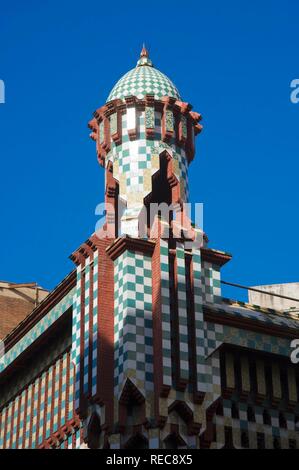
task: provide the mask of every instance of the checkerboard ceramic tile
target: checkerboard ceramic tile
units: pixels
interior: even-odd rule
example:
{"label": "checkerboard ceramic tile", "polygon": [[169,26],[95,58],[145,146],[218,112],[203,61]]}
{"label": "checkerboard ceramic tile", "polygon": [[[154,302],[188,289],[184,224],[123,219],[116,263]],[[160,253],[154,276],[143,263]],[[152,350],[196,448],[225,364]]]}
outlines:
{"label": "checkerboard ceramic tile", "polygon": [[94,254],[93,275],[93,318],[92,341],[92,395],[95,395],[97,391],[97,371],[98,349],[98,343],[97,345],[98,339],[98,267],[99,263],[98,250],[96,250]]}
{"label": "checkerboard ceramic tile", "polygon": [[279,410],[275,409],[267,408],[271,420],[271,424],[265,424],[263,417],[264,407],[250,405],[255,418],[254,422],[248,421],[247,412],[249,405],[245,402],[238,402],[237,406],[239,414],[239,419],[232,417],[232,407],[233,401],[226,399],[223,402],[223,416],[214,415],[213,421],[216,426],[216,434],[217,440],[212,447],[222,448],[225,444],[225,426],[232,429],[233,444],[235,448],[242,448],[242,433],[247,437],[249,449],[258,449],[258,434],[263,436],[266,449],[273,449],[274,445],[274,439],[278,439],[283,449],[290,448],[289,440],[296,441],[298,449],[299,441],[299,434],[295,431],[294,420],[294,414],[287,412],[284,413],[287,425],[286,429],[279,427]]}
{"label": "checkerboard ceramic tile", "polygon": [[218,304],[221,302],[221,293],[220,274],[220,270],[218,266],[211,264],[213,263],[203,262],[202,277],[203,275],[203,291],[204,299],[205,303]]}
{"label": "checkerboard ceramic tile", "polygon": [[142,98],[147,94],[153,94],[156,100],[164,96],[169,96],[181,100],[177,89],[170,79],[158,70],[153,67],[146,65],[143,66],[139,66],[126,73],[115,85],[107,98],[107,102],[117,98],[122,99],[128,96],[135,96],[138,98]]}
{"label": "checkerboard ceramic tile", "polygon": [[162,354],[163,376],[163,384],[167,386],[172,386],[172,366],[171,343],[171,323],[170,300],[170,290],[169,267],[169,252],[168,241],[161,239],[160,242],[160,254],[161,276],[161,302],[162,324]]}
{"label": "checkerboard ceramic tile", "polygon": [[232,327],[225,325],[223,327],[223,341],[226,343],[232,344],[257,350],[289,357],[291,352],[290,347],[290,340],[282,338],[272,336]]}
{"label": "checkerboard ceramic tile", "polygon": [[0,448],[36,448],[47,438],[59,428],[64,425],[67,420],[73,418],[73,408],[72,404],[73,398],[73,380],[67,381],[67,376],[73,378],[73,370],[70,360],[69,353],[65,353],[62,358],[57,359],[54,365],[50,366],[45,372],[22,390],[19,391],[18,395],[5,406],[0,409]]}
{"label": "checkerboard ceramic tile", "polygon": [[127,377],[131,379],[140,391],[145,395],[145,390],[149,391],[153,389],[153,364],[152,321],[152,291],[151,260],[149,256],[129,251],[125,251],[115,262],[114,274],[115,284],[115,293],[114,342],[114,356],[115,362],[114,375],[115,395],[119,395]]}
{"label": "checkerboard ceramic tile", "polygon": [[28,333],[24,335],[20,341],[14,346],[6,352],[3,358],[3,361],[0,362],[0,373],[9,365],[27,348],[47,330],[54,322],[60,318],[73,303],[74,290],[71,290],[68,294],[35,325]]}
{"label": "checkerboard ceramic tile", "polygon": [[289,317],[285,314],[281,314],[270,309],[262,309],[257,306],[252,305],[240,302],[235,302],[228,299],[223,299],[221,305],[221,310],[228,314],[241,318],[245,318],[250,319],[262,322],[271,325],[276,325],[294,329],[298,329],[299,322],[295,319]]}
{"label": "checkerboard ceramic tile", "polygon": [[[154,112],[155,135],[152,140],[146,139],[145,125],[145,121],[150,119],[146,114],[150,111],[140,111],[132,107],[122,117],[122,143],[117,146],[113,140],[111,142],[111,149],[106,158],[106,166],[109,162],[113,162],[113,176],[119,183],[120,198],[125,202],[126,207],[122,217],[121,227],[122,233],[126,233],[132,236],[138,236],[138,217],[140,216],[144,203],[144,199],[152,190],[152,177],[159,169],[159,155],[166,149],[173,159],[173,165],[174,173],[178,180],[181,194],[180,197],[183,202],[187,202],[189,197],[188,176],[188,167],[185,150],[176,145],[176,138],[174,136],[168,144],[161,141],[161,112]],[[130,140],[128,131],[128,127],[132,119],[138,135],[137,140]],[[153,117],[151,113],[151,119],[153,122]]]}
{"label": "checkerboard ceramic tile", "polygon": [[85,271],[84,294],[84,350],[83,355],[84,359],[83,372],[83,390],[84,394],[88,394],[89,376],[89,346],[90,340],[89,335],[90,319],[90,315],[92,315],[92,312],[90,312],[90,281],[91,283],[90,276],[91,272],[90,263],[90,257],[87,257],[85,261]]}
{"label": "checkerboard ceramic tile", "polygon": [[177,285],[178,307],[178,319],[179,341],[179,371],[181,379],[188,380],[189,376],[189,352],[188,341],[189,343],[188,335],[187,312],[186,283],[185,255],[184,248],[183,244],[177,243],[176,251],[177,267]]}
{"label": "checkerboard ceramic tile", "polygon": [[[76,398],[75,407],[78,408],[80,395],[81,358],[83,354],[83,392],[86,396],[90,393],[94,396],[97,392],[97,382],[98,346],[98,265],[99,261],[97,249],[93,254],[93,258],[89,257],[85,260],[84,272],[81,266],[77,266],[77,283],[73,301],[74,306],[73,311],[72,346],[72,359],[75,365],[76,369],[75,394]],[[83,352],[81,350],[81,322],[82,314],[84,323]],[[82,276],[84,276],[83,293],[81,290],[81,284]],[[84,304],[84,312],[81,312],[82,301]]]}
{"label": "checkerboard ceramic tile", "polygon": [[205,356],[204,329],[203,306],[202,281],[201,268],[201,255],[200,250],[193,250],[192,256],[193,262],[193,272],[194,294],[194,303],[196,339],[196,358],[197,380],[196,379],[197,387],[197,391],[202,392],[206,392]]}
{"label": "checkerboard ceramic tile", "polygon": [[77,277],[76,288],[73,299],[73,314],[72,337],[72,360],[75,366],[75,406],[76,410],[79,406],[80,388],[80,370],[81,366],[80,362],[81,352],[81,347],[80,343],[81,339],[81,274],[81,264],[77,268]]}

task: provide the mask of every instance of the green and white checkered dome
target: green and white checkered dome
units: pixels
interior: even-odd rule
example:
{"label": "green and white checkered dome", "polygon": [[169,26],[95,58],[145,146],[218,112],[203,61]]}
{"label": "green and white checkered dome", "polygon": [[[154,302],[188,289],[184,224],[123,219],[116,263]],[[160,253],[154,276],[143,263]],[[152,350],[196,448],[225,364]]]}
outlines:
{"label": "green and white checkered dome", "polygon": [[159,99],[164,96],[172,97],[176,99],[181,100],[179,93],[177,89],[170,79],[158,70],[154,68],[152,63],[148,56],[147,49],[143,48],[136,67],[125,74],[116,84],[111,91],[106,102],[116,99],[123,99],[128,96],[135,96],[140,99],[144,97],[147,94],[153,94],[155,99]]}

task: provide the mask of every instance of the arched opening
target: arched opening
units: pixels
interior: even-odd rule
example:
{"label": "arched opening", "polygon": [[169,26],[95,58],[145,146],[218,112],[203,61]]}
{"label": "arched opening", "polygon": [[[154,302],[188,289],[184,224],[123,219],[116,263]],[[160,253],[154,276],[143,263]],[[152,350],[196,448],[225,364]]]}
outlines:
{"label": "arched opening", "polygon": [[193,421],[193,412],[189,406],[184,402],[179,400],[177,400],[171,404],[168,409],[169,414],[174,411],[178,414],[181,419],[187,424]]}
{"label": "arched opening", "polygon": [[124,446],[124,449],[136,449],[134,450],[143,449],[148,449],[148,441],[145,436],[141,435],[143,434],[138,433],[130,438]]}
{"label": "arched opening", "polygon": [[165,449],[178,449],[178,448],[186,446],[186,443],[178,434],[172,433],[166,437],[164,441],[164,445]]}
{"label": "arched opening", "polygon": [[178,449],[178,443],[176,437],[173,435],[169,435],[164,441],[164,445],[166,449]]}
{"label": "arched opening", "polygon": [[244,448],[249,448],[249,442],[248,433],[244,431],[241,434],[241,446]]}
{"label": "arched opening", "polygon": [[120,425],[124,427],[135,426],[143,423],[145,418],[145,401],[144,397],[138,389],[128,378],[123,388],[121,396],[119,402],[119,417]]}
{"label": "arched opening", "polygon": [[92,449],[97,449],[100,447],[101,429],[101,425],[99,416],[95,413],[94,413],[91,418],[88,426],[87,435],[87,443],[89,448]]}
{"label": "arched opening", "polygon": [[[150,237],[153,235],[153,227],[155,219],[157,216],[169,224],[170,224],[173,219],[173,212],[171,208],[172,200],[172,189],[168,179],[168,172],[169,158],[164,151],[164,153],[160,155],[160,168],[152,177],[152,191],[144,200],[144,204],[146,212],[146,216],[147,232]],[[160,204],[161,208],[157,208]]]}

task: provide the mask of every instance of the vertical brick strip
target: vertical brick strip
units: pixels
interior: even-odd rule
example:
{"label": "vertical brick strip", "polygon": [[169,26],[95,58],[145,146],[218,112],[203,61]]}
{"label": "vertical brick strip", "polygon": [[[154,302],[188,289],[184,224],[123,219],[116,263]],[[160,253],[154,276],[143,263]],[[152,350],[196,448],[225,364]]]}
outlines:
{"label": "vertical brick strip", "polygon": [[82,406],[84,402],[84,349],[85,343],[84,345],[85,323],[85,278],[84,261],[82,265],[80,285],[80,355],[79,359],[80,365],[80,370],[79,381],[80,385],[79,394],[79,408],[77,412],[82,412]]}
{"label": "vertical brick strip", "polygon": [[172,385],[172,371],[173,367],[172,358],[171,326],[171,308],[170,299],[172,298],[170,290],[170,274],[169,251],[168,241],[160,239],[160,259],[161,279],[161,283],[160,287],[161,291],[161,312],[162,334],[162,377],[163,387],[162,391],[163,395],[167,395]]}
{"label": "vertical brick strip", "polygon": [[62,415],[62,406],[65,414],[66,401],[65,400],[65,385],[63,388],[63,372],[64,372],[63,368],[65,357],[65,353],[64,356],[59,359],[58,372],[57,383],[58,381],[58,397],[55,397],[55,406],[57,410],[57,418],[55,423],[54,424],[54,431],[55,431],[63,425],[61,417]]}
{"label": "vertical brick strip", "polygon": [[49,393],[48,391],[49,375],[49,371],[47,370],[45,374],[45,386],[44,405],[43,421],[42,432],[42,438],[41,442],[45,440],[46,439],[47,429],[47,421],[48,401],[48,397]]}
{"label": "vertical brick strip", "polygon": [[[27,387],[25,391],[24,410],[23,420],[24,424],[23,438],[22,440],[21,447],[24,449],[26,446],[26,438],[30,422],[28,422],[27,417],[27,416],[30,412],[30,409],[28,409],[28,398],[29,388]],[[30,388],[31,390],[31,385]]]}
{"label": "vertical brick strip", "polygon": [[90,338],[89,334],[90,330],[90,277],[90,257],[88,257],[85,262],[85,274],[84,278],[85,280],[84,287],[81,291],[81,295],[85,294],[84,295],[84,330],[83,335],[84,339],[83,346],[83,350],[81,350],[81,354],[83,357],[83,392],[85,397],[89,396],[88,395],[89,387],[89,346]]}
{"label": "vertical brick strip", "polygon": [[152,294],[153,316],[153,345],[154,357],[153,361],[154,369],[154,380],[155,402],[155,414],[157,421],[159,418],[159,398],[161,393],[162,383],[162,360],[161,362],[162,354],[162,319],[161,296],[161,275],[160,252],[160,240],[158,238],[152,258]]}
{"label": "vertical brick strip", "polygon": [[32,385],[31,391],[30,408],[29,410],[30,414],[30,421],[29,432],[28,449],[31,449],[32,447],[32,438],[33,426],[33,422],[34,416],[36,412],[35,407],[35,395],[36,383],[38,379],[35,379],[35,380]]}
{"label": "vertical brick strip", "polygon": [[98,344],[98,281],[98,264],[99,260],[98,253],[97,249],[94,254],[93,277],[93,311],[92,316],[93,314],[92,329],[92,396],[95,396],[97,392],[97,378]]}
{"label": "vertical brick strip", "polygon": [[90,259],[89,285],[89,321],[88,344],[88,349],[89,353],[88,364],[88,397],[92,397],[92,372],[93,350],[93,318],[94,320],[93,313],[93,297],[94,279],[93,281],[94,275],[94,265],[93,254],[91,254]]}
{"label": "vertical brick strip", "polygon": [[107,255],[105,251],[107,246],[111,243],[111,240],[97,240],[98,256],[101,261],[98,265],[98,352],[98,369],[97,374],[98,378],[97,387],[97,394],[102,402],[105,404],[105,415],[106,425],[111,427],[113,423],[113,404],[112,397],[114,396],[113,385],[114,357],[114,270],[113,261]]}

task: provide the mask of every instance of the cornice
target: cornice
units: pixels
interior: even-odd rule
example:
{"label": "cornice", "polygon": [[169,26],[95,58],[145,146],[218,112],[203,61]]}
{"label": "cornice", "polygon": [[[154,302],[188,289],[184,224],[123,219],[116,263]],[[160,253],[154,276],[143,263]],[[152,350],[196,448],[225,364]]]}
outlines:
{"label": "cornice", "polygon": [[128,236],[120,237],[113,241],[111,245],[106,248],[106,253],[113,261],[119,257],[123,252],[127,250],[136,251],[140,251],[145,254],[147,254],[151,256],[155,248],[156,242],[151,240],[145,240],[136,238],[132,238]]}
{"label": "cornice", "polygon": [[217,265],[221,267],[222,266],[224,265],[232,259],[232,255],[231,255],[227,253],[207,248],[201,248],[202,259],[207,262],[209,262]]}
{"label": "cornice", "polygon": [[269,323],[265,324],[258,320],[244,318],[234,317],[230,315],[225,312],[221,313],[221,307],[216,312],[214,309],[207,306],[203,306],[205,320],[210,322],[217,323],[241,329],[261,333],[267,335],[284,338],[293,339],[298,338],[298,330],[276,325],[269,325]]}

